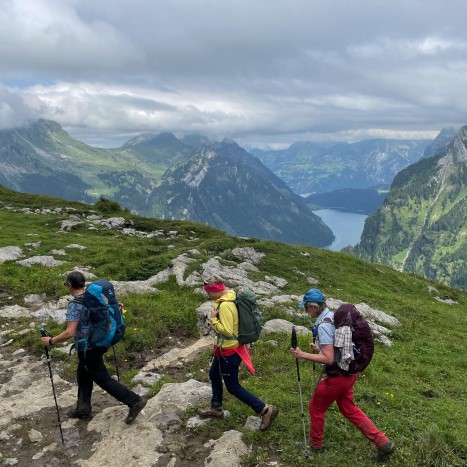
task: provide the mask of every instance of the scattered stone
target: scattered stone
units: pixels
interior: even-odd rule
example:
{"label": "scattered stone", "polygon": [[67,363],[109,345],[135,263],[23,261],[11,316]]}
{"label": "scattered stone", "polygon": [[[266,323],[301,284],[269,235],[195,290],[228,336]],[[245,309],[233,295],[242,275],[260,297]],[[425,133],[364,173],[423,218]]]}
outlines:
{"label": "scattered stone", "polygon": [[53,249],[55,250],[51,250],[50,253],[52,255],[67,255],[66,251],[62,249]]}
{"label": "scattered stone", "polygon": [[400,321],[393,317],[380,310],[374,309],[368,306],[366,303],[362,302],[363,303],[355,304],[355,306],[360,313],[368,320],[376,321],[378,322],[396,326],[400,326],[401,325]]}
{"label": "scattered stone", "polygon": [[189,418],[186,423],[186,427],[189,428],[194,428],[200,426],[202,426],[207,424],[212,420],[207,418],[206,419],[202,419],[198,416],[194,416],[194,417]]}
{"label": "scattered stone", "polygon": [[442,298],[438,297],[435,297],[436,300],[443,303],[448,304],[456,304],[457,302],[446,296]]}
{"label": "scattered stone", "polygon": [[40,246],[42,242],[38,241],[40,242],[33,242],[25,243],[24,245],[31,248],[31,249],[35,249],[39,247]]}
{"label": "scattered stone", "polygon": [[158,382],[160,380],[161,376],[161,375],[157,373],[150,372],[144,371],[146,372],[141,372],[134,376],[131,381],[134,383],[138,382],[143,384],[146,385],[151,386]]}
{"label": "scattered stone", "polygon": [[278,287],[281,288],[285,287],[288,283],[288,281],[282,278],[281,278],[274,276],[265,276],[265,280],[266,280],[272,283]]}
{"label": "scattered stone", "polygon": [[249,416],[246,421],[244,426],[244,430],[245,429],[257,431],[260,429],[261,421],[261,417],[255,416]]}
{"label": "scattered stone", "polygon": [[28,434],[28,436],[29,440],[33,443],[37,443],[41,441],[43,438],[43,437],[42,433],[34,429],[31,429]]}
{"label": "scattered stone", "polygon": [[144,396],[150,392],[150,388],[144,386],[140,384],[139,384],[134,387],[130,388],[132,389],[132,391],[141,396]]}
{"label": "scattered stone", "polygon": [[22,307],[18,305],[14,305],[10,306],[7,306],[1,309],[0,310],[0,317],[7,318],[7,319],[24,318],[31,317],[31,315],[30,311],[26,308]]}
{"label": "scattered stone", "polygon": [[1,264],[7,261],[16,260],[24,256],[22,249],[16,246],[6,246],[8,247],[4,247],[0,248],[0,264]]}
{"label": "scattered stone", "polygon": [[23,260],[16,261],[17,264],[24,266],[29,267],[35,264],[42,265],[48,267],[54,267],[59,266],[65,263],[64,261],[54,259],[52,256],[32,256],[34,257],[27,258]]}
{"label": "scattered stone", "polygon": [[243,434],[235,430],[229,430],[222,435],[218,440],[211,440],[203,445],[208,448],[214,446],[210,454],[205,461],[205,467],[226,467],[226,459],[229,459],[229,465],[234,466],[240,465],[242,456],[248,454],[251,449],[242,441]]}
{"label": "scattered stone", "polygon": [[64,220],[61,222],[60,231],[63,232],[67,232],[71,231],[72,228],[82,224],[84,224],[84,222],[79,220],[67,219],[68,220]]}
{"label": "scattered stone", "polygon": [[29,306],[39,305],[43,303],[46,297],[45,293],[41,294],[32,294],[26,295],[23,300],[25,304]]}
{"label": "scattered stone", "polygon": [[112,230],[122,230],[125,226],[126,220],[122,217],[112,217],[114,218],[109,218],[102,221],[100,222],[108,228]]}
{"label": "scattered stone", "polygon": [[78,244],[71,244],[64,247],[67,248],[72,249],[76,249],[83,250],[87,248],[88,247]]}
{"label": "scattered stone", "polygon": [[5,466],[13,466],[18,464],[18,459],[16,458],[5,458],[3,462]]}
{"label": "scattered stone", "polygon": [[292,330],[292,326],[296,326],[295,327],[297,334],[304,335],[308,335],[313,333],[310,330],[303,326],[298,326],[286,320],[282,319],[274,319],[266,322],[263,327],[261,335],[266,335],[270,333],[284,333],[291,334]]}
{"label": "scattered stone", "polygon": [[263,257],[266,256],[264,253],[258,251],[251,247],[245,247],[241,248],[234,248],[231,253],[235,256],[239,257],[239,258],[247,260],[254,264],[258,264]]}

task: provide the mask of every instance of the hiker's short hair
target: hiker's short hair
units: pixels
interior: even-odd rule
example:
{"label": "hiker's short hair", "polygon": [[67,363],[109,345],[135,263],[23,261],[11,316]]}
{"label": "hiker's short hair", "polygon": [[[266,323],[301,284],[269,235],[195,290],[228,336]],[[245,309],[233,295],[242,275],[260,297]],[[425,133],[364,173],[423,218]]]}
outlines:
{"label": "hiker's short hair", "polygon": [[84,275],[79,271],[74,271],[70,273],[69,273],[66,280],[65,284],[69,284],[72,288],[76,290],[81,289],[85,287],[85,280],[86,282]]}

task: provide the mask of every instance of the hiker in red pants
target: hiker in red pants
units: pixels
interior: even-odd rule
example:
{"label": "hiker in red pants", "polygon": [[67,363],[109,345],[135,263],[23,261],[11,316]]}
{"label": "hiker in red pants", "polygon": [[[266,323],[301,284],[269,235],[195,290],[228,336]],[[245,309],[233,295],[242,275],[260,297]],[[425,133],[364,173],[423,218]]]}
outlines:
{"label": "hiker in red pants", "polygon": [[[334,401],[336,402],[340,412],[362,432],[376,447],[379,460],[383,459],[394,452],[396,446],[373,423],[362,410],[357,407],[354,402],[354,385],[358,378],[358,374],[342,374],[334,376],[327,375],[319,383],[309,403],[310,423],[310,435],[307,450],[321,452],[324,448],[323,440],[324,432],[325,414]],[[325,365],[325,371],[340,357],[339,350],[335,348],[335,338],[334,313],[327,308],[323,293],[317,289],[310,289],[305,295],[299,306],[304,307],[310,317],[316,319],[315,325],[317,344],[311,344],[312,351],[320,353],[308,353],[303,351],[298,347],[292,351],[294,357],[308,360]],[[349,345],[353,344],[350,339]]]}

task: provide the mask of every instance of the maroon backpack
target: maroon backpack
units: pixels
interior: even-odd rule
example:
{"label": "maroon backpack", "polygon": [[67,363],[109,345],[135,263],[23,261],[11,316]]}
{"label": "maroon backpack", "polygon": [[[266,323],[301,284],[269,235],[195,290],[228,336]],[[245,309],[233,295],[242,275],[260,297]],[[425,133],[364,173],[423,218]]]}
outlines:
{"label": "maroon backpack", "polygon": [[351,304],[343,304],[334,312],[334,326],[337,329],[343,326],[349,326],[352,331],[352,341],[354,345],[354,359],[349,366],[349,370],[344,370],[339,367],[336,362],[331,365],[325,365],[325,371],[328,376],[332,376],[354,374],[361,372],[368,366],[372,358],[374,351],[374,343],[372,333],[368,323],[358,310]]}

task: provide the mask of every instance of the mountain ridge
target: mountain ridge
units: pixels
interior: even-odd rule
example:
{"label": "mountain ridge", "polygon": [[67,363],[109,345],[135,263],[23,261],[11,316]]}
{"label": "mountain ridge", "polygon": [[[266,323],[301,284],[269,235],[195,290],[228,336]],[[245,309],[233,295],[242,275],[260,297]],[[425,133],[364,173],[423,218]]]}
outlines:
{"label": "mountain ridge", "polygon": [[[231,190],[226,196],[233,203],[231,211],[235,213],[233,221],[227,217],[232,214],[217,208],[215,215],[211,215],[210,206],[217,206],[226,184],[225,174],[218,171],[215,176],[211,176],[209,185],[202,185],[206,193],[193,193],[198,188],[191,183],[192,195],[196,195],[199,202],[196,208],[186,200],[188,206],[175,210],[170,210],[159,200],[168,198],[161,190],[170,189],[173,197],[173,184],[168,183],[170,176],[179,173],[180,163],[190,159],[196,151],[196,145],[206,141],[201,135],[190,135],[186,138],[195,145],[185,144],[169,132],[156,135],[143,135],[132,139],[120,148],[112,149],[93,148],[75,140],[56,122],[41,120],[25,128],[0,131],[0,166],[4,175],[0,177],[0,183],[18,191],[42,193],[79,201],[90,202],[101,196],[117,201],[127,208],[144,215],[189,218],[186,213],[190,210],[196,212],[195,219],[229,231],[238,235],[265,235],[265,238],[280,239],[291,242],[312,243],[323,246],[332,242],[332,233],[285,184],[256,159],[242,150],[242,163],[234,169],[226,160],[225,169],[229,174],[231,186],[242,184],[242,190]],[[303,226],[290,225],[292,217],[298,222],[300,217],[315,224],[315,230],[306,235]],[[273,195],[284,210],[291,209],[292,213],[280,213],[269,206],[264,194]],[[227,148],[234,147],[240,152],[240,147],[235,143],[226,140],[213,146],[219,150],[225,150],[232,158],[234,153]],[[237,207],[254,203],[268,209],[253,208],[247,217]],[[202,198],[216,196],[208,203]],[[261,188],[256,182],[255,177],[262,181]],[[187,184],[179,183],[179,189],[185,188]],[[258,227],[254,226],[256,218],[259,222]],[[231,198],[232,193],[236,195],[236,199]]]}
{"label": "mountain ridge", "polygon": [[393,266],[401,271],[414,273],[467,290],[467,226],[465,221],[467,217],[467,125],[460,130],[445,152],[426,158],[403,170],[396,176],[384,203],[377,213],[369,217],[366,221],[360,244],[354,249],[360,258]]}
{"label": "mountain ridge", "polygon": [[167,171],[163,176],[163,182],[154,191],[150,202],[158,206],[157,215],[166,218],[176,218],[204,221],[233,235],[244,235],[293,243],[312,244],[316,246],[326,246],[332,242],[333,236],[329,228],[309,210],[303,199],[293,193],[287,185],[264,166],[259,160],[249,154],[235,142],[225,139],[223,142],[199,149],[194,156],[180,162]]}

